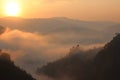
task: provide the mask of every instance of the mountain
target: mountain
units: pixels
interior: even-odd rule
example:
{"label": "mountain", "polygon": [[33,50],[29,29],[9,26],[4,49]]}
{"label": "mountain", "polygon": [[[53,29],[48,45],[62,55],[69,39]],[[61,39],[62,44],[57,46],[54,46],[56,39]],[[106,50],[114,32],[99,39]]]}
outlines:
{"label": "mountain", "polygon": [[[66,79],[69,80],[120,80],[120,48],[120,33],[116,33],[116,36],[109,42],[103,47],[100,51],[92,50],[92,55],[94,52],[94,56],[91,58],[87,59],[85,54],[87,53],[91,54],[91,50],[86,52],[80,51],[78,48],[78,46],[73,48],[72,48],[69,55],[61,59],[54,62],[49,63],[46,65],[38,69],[37,71],[39,75],[43,74],[50,77],[57,79],[66,80]],[[82,53],[84,54],[81,54]]]}
{"label": "mountain", "polygon": [[79,47],[79,45],[77,45],[77,46],[70,49],[69,55],[68,55],[65,57],[61,59],[54,62],[51,62],[47,64],[42,67],[37,69],[38,76],[39,75],[41,75],[42,74],[56,79],[67,80],[65,79],[70,80],[91,80],[92,65],[90,64],[93,58],[100,49],[99,47],[99,49],[97,48],[91,50],[85,51],[81,50]]}
{"label": "mountain", "polygon": [[94,30],[98,30],[103,29],[109,26],[111,26],[117,23],[107,22],[100,22],[84,21],[72,19],[67,18],[63,17],[47,18],[43,18],[27,19],[21,18],[11,17],[7,17],[5,18],[0,18],[0,24],[6,26],[7,26],[13,29],[18,29],[30,32],[36,32],[36,31],[41,33],[44,34],[49,34],[53,32],[69,31],[77,31],[81,32],[82,31],[87,32],[85,31],[90,32],[94,32]]}
{"label": "mountain", "polygon": [[0,24],[4,26],[9,27],[11,29],[15,29],[26,32],[35,33],[41,34],[41,35],[49,37],[50,35],[50,43],[53,42],[61,44],[66,44],[79,43],[79,42],[84,45],[85,44],[90,44],[103,43],[111,39],[112,35],[116,31],[112,31],[108,33],[107,31],[109,31],[109,27],[113,26],[118,24],[119,23],[110,22],[88,21],[77,20],[64,17],[45,18],[33,18],[29,19],[21,18],[11,17],[7,17],[5,18],[0,18]]}
{"label": "mountain", "polygon": [[23,70],[22,71],[19,67],[15,66],[14,62],[12,61],[11,60],[9,54],[5,53],[0,50],[0,80],[34,80],[36,79],[32,78],[32,76],[27,73]]}
{"label": "mountain", "polygon": [[[53,34],[51,33],[55,32],[57,33],[66,31],[68,32],[72,30],[75,31],[84,31],[82,30],[87,31],[90,29],[84,28],[84,26],[87,26],[87,22],[76,20],[74,20],[66,18],[53,18],[39,19],[41,18],[35,19],[29,19],[15,18],[9,17],[7,18],[1,18],[0,20],[0,24],[6,26],[7,26],[13,29],[18,29],[29,32],[38,32],[44,34]],[[89,23],[88,25],[90,25]]]}
{"label": "mountain", "polygon": [[120,71],[120,35],[119,33],[115,35],[118,35],[114,37],[112,41],[111,41],[107,44],[106,45],[103,50],[100,51],[96,56],[94,62],[95,60],[95,65],[96,71],[95,76],[95,80],[120,80],[120,73],[119,75]]}
{"label": "mountain", "polygon": [[120,24],[115,24],[117,25],[113,25],[105,29],[107,33],[108,31],[108,33],[115,32],[113,33],[118,32],[120,31]]}

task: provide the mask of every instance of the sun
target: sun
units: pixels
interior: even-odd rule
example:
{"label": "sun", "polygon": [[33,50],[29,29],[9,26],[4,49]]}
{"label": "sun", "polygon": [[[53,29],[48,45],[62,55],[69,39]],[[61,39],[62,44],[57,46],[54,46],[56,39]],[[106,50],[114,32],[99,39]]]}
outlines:
{"label": "sun", "polygon": [[18,16],[20,12],[20,8],[17,2],[7,2],[5,5],[5,10],[4,8],[5,12],[5,15],[8,16]]}

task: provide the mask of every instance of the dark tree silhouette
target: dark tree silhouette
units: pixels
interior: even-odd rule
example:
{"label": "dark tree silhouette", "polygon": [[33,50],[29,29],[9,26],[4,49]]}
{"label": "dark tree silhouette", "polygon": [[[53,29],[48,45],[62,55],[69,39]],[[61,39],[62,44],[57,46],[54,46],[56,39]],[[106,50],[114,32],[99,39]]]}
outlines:
{"label": "dark tree silhouette", "polygon": [[105,45],[104,49],[99,52],[95,59],[95,70],[96,68],[95,73],[95,80],[120,80],[120,33],[117,33],[115,37],[114,37],[112,41],[111,41],[107,44]]}
{"label": "dark tree silhouette", "polygon": [[32,78],[32,76],[28,74],[23,70],[22,71],[19,67],[15,66],[14,62],[11,61],[10,56],[9,54],[5,53],[3,53],[0,49],[0,80],[34,80],[36,79]]}

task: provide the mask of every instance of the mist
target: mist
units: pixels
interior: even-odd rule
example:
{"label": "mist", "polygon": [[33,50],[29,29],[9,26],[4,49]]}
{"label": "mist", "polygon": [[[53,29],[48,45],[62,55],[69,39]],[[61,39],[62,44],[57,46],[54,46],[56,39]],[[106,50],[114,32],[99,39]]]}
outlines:
{"label": "mist", "polygon": [[[4,25],[4,29],[1,29],[0,42],[0,50],[1,48],[4,52],[9,53],[12,59],[18,67],[19,65],[20,67],[20,68],[24,69],[35,77],[39,79],[40,78],[44,78],[42,79],[48,80],[49,78],[48,76],[42,74],[40,76],[36,74],[36,70],[37,68],[47,64],[49,62],[53,62],[65,57],[66,56],[68,55],[71,48],[71,47],[75,46],[79,44],[82,55],[86,56],[86,57],[88,60],[93,58],[96,54],[98,51],[97,48],[98,49],[104,46],[107,42],[107,41],[111,40],[111,38],[114,34],[114,33],[119,31],[119,24],[117,23],[109,22],[88,22],[76,20],[74,20],[66,18],[61,18],[41,19],[30,19],[12,18],[8,18],[4,19],[1,19],[1,25]],[[92,49],[96,49],[97,50],[90,53],[90,49],[91,51]],[[70,78],[65,76],[65,80],[68,78]],[[51,78],[49,79],[51,80],[54,78]],[[17,19],[17,23],[16,21]],[[113,28],[114,26],[114,30]]]}

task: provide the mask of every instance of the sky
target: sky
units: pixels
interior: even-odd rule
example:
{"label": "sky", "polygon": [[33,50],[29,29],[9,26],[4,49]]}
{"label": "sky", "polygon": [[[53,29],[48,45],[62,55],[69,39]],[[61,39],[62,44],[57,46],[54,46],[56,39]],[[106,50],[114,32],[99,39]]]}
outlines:
{"label": "sky", "polygon": [[[49,20],[51,20],[51,22],[46,22],[47,24],[44,23],[44,18],[42,21],[30,22],[26,20],[26,21],[22,23],[18,21],[18,23],[13,21],[13,23],[11,20],[10,24],[14,24],[15,23],[17,27],[13,26],[14,28],[8,26],[8,28],[4,34],[0,35],[0,48],[3,49],[9,53],[10,53],[14,61],[27,69],[33,69],[30,64],[30,66],[27,64],[31,63],[36,66],[39,63],[43,64],[44,62],[60,58],[66,55],[71,47],[76,44],[82,44],[82,46],[88,49],[90,47],[103,46],[105,43],[109,38],[108,32],[109,33],[110,31],[110,38],[111,38],[112,30],[114,30],[113,27],[111,30],[111,23],[109,31],[107,27],[104,31],[100,30],[100,32],[98,29],[103,29],[103,26],[102,28],[96,23],[94,24],[92,22],[91,28],[93,24],[95,26],[98,26],[96,31],[96,29],[89,28],[90,24],[89,22],[88,23],[87,25],[82,24],[82,26],[75,21],[71,22],[71,19],[70,20],[70,22],[56,22],[56,24],[54,24],[54,18]],[[0,0],[0,18],[9,16],[7,15],[9,14],[13,14],[11,15],[16,16],[18,10],[19,14],[17,17],[28,18],[41,18],[62,17],[66,17],[76,19],[88,21],[105,21],[109,21],[120,22],[120,0]],[[15,2],[16,3],[12,6],[7,4],[11,2]],[[117,24],[114,25],[118,27],[114,29],[116,33],[117,31],[115,30],[120,30]],[[65,20],[69,21],[69,19],[66,18],[62,20],[64,21]],[[48,33],[43,35],[42,31]],[[46,24],[46,27],[43,27],[42,24]],[[68,24],[60,24],[62,23],[70,23]],[[106,26],[107,23],[106,22],[104,26]],[[5,23],[7,26],[7,22],[5,22]],[[65,27],[60,27],[62,26],[67,26]],[[88,47],[84,46],[86,44]],[[25,27],[20,27],[20,26],[24,26]],[[1,20],[0,23],[2,22]],[[76,23],[75,25],[73,24]]]}
{"label": "sky", "polygon": [[16,2],[19,6],[20,8],[19,17],[28,18],[42,18],[59,17],[66,17],[75,19],[86,20],[90,20],[107,21],[111,21],[120,22],[120,0],[0,0],[0,17],[3,17],[8,16],[4,14],[4,8],[5,10],[4,6],[8,6],[5,4],[8,2],[12,2],[10,1]]}

